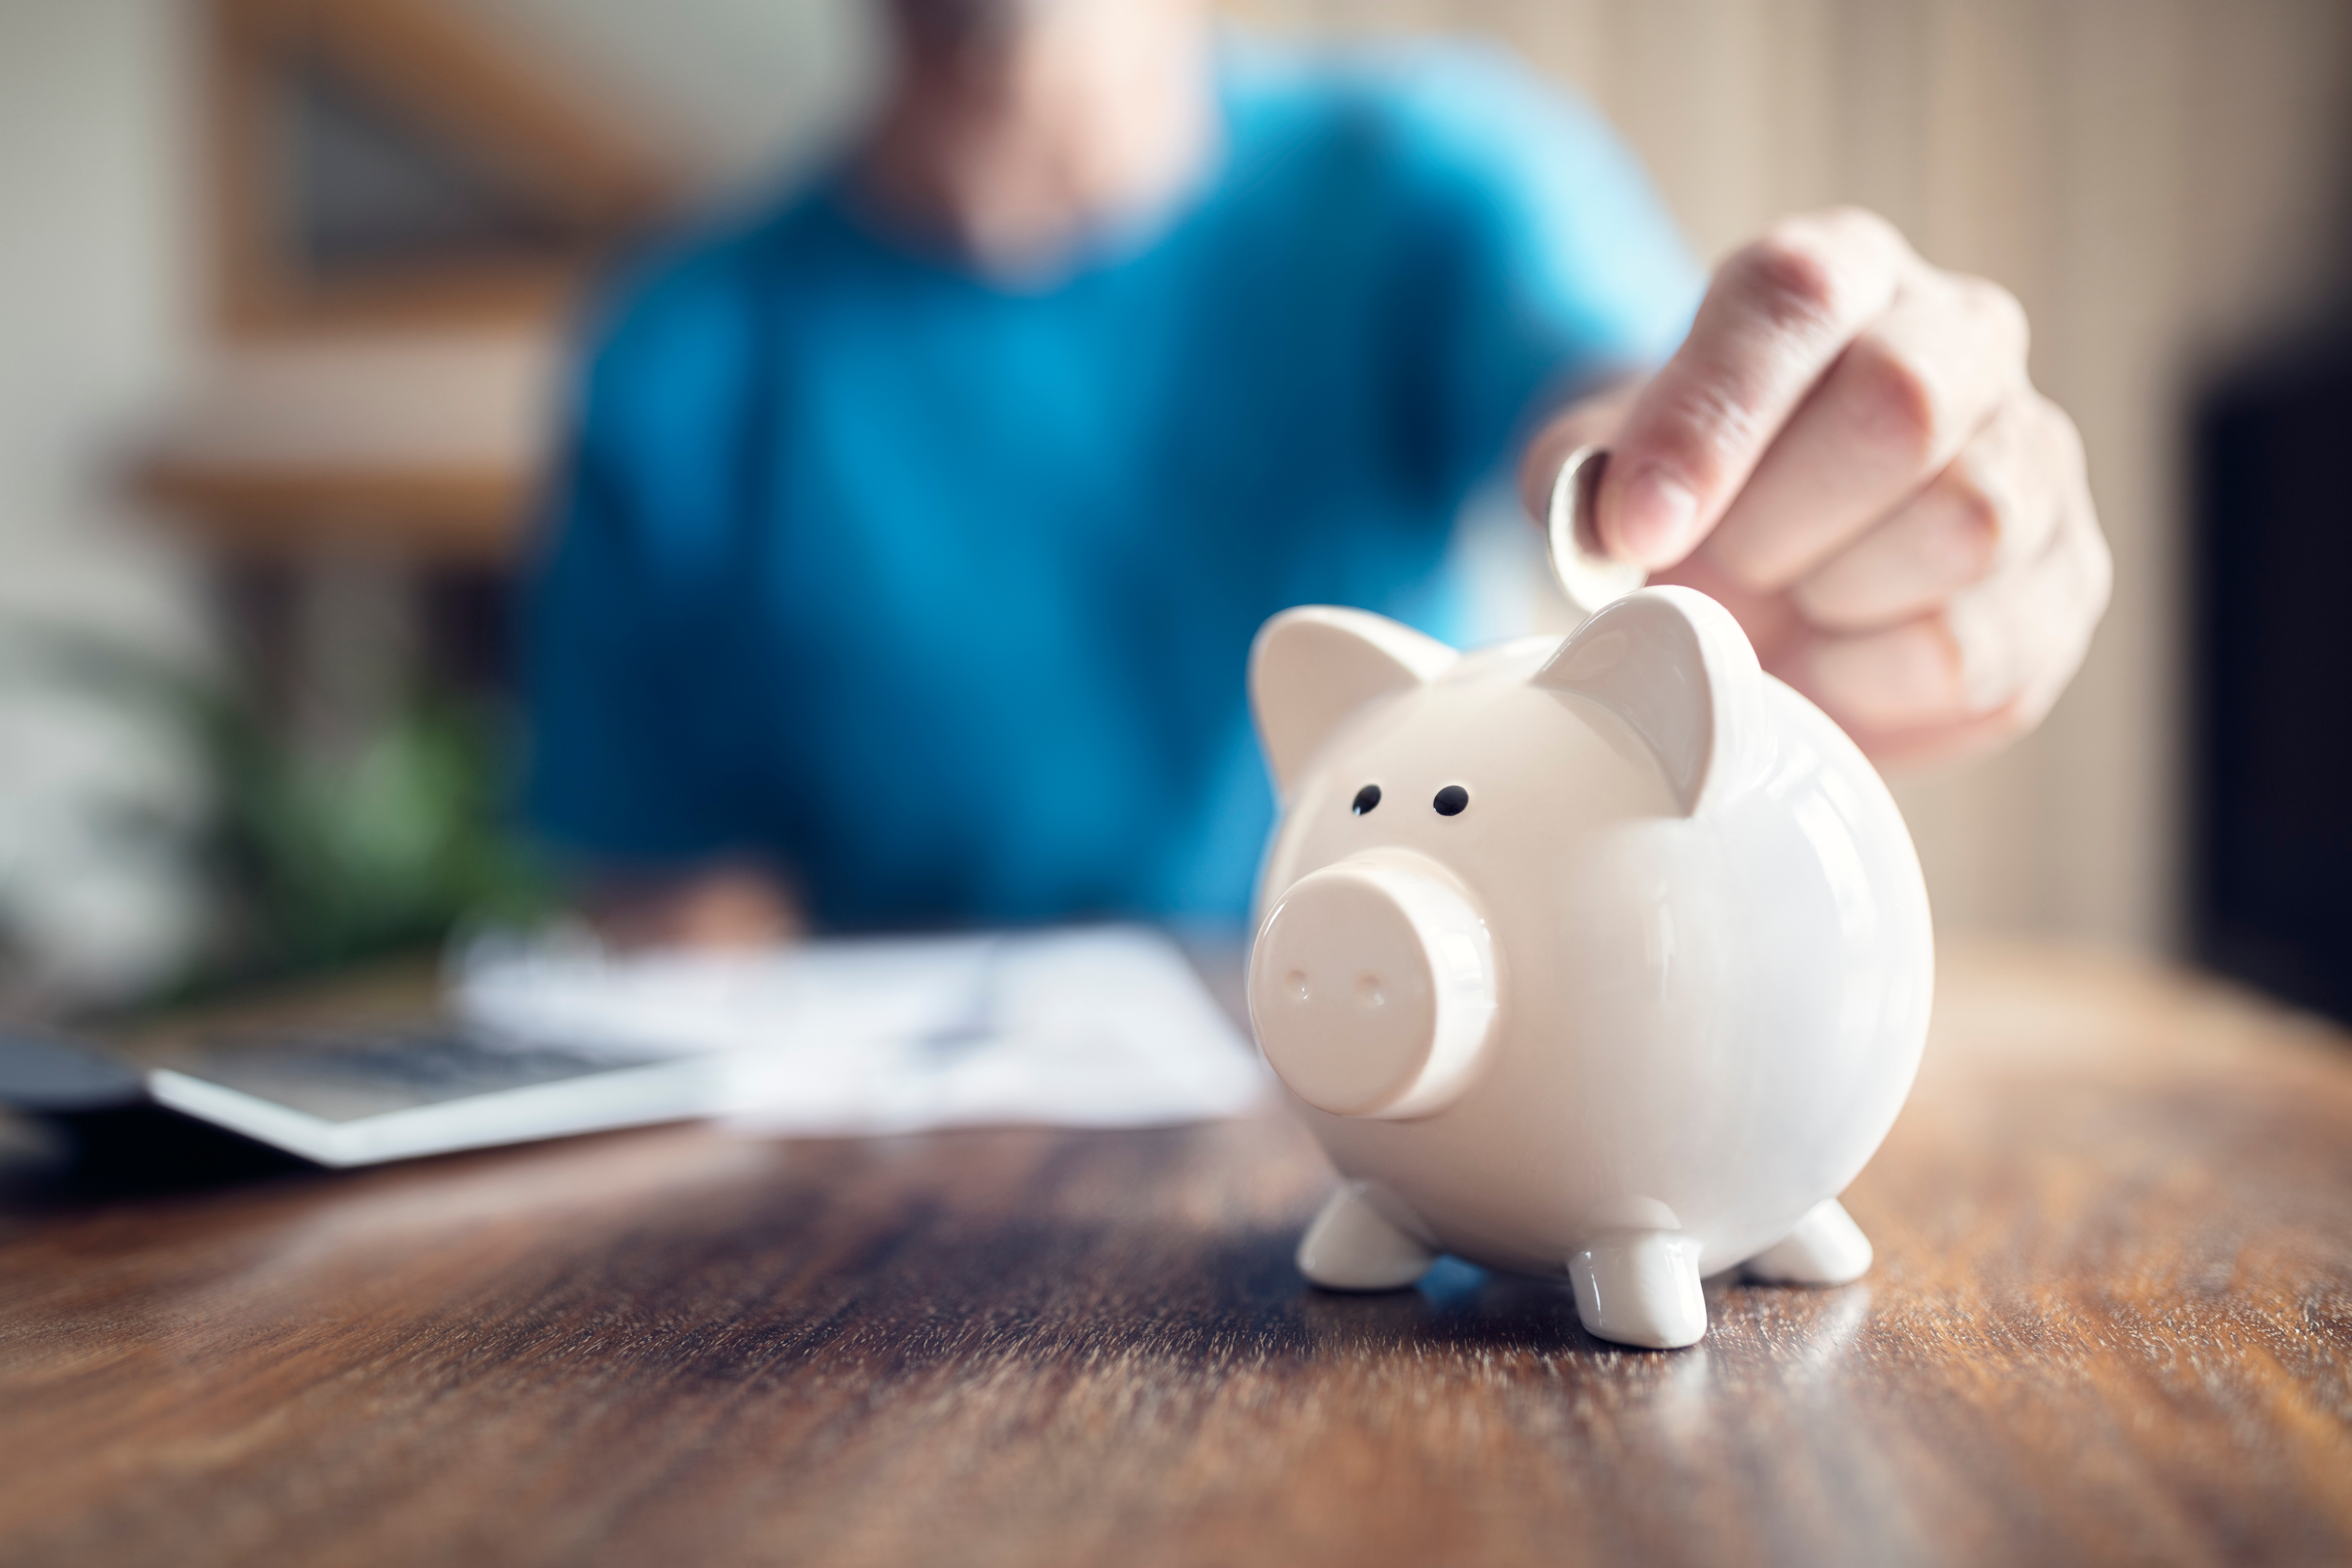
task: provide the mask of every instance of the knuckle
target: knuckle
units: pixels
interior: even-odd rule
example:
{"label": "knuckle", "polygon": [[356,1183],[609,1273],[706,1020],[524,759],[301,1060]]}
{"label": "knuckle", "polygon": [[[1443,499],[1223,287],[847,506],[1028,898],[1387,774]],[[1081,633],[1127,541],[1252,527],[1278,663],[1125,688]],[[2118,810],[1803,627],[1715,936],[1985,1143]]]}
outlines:
{"label": "knuckle", "polygon": [[2082,549],[2083,565],[2094,622],[2104,614],[2111,600],[2114,583],[2114,566],[2112,552],[2104,535],[2094,523],[2084,529]]}
{"label": "knuckle", "polygon": [[1735,254],[1725,268],[1726,279],[1743,300],[1778,329],[1801,331],[1819,330],[1837,319],[1845,291],[1841,272],[1823,237],[1814,226],[1785,222]]}
{"label": "knuckle", "polygon": [[2022,304],[2011,291],[2001,285],[1986,279],[1972,279],[1972,289],[1977,308],[1986,323],[1988,334],[2005,354],[2022,363],[2031,350],[2031,324]]}
{"label": "knuckle", "polygon": [[1962,709],[1976,715],[1987,714],[2016,696],[2021,685],[2021,661],[2025,656],[2010,614],[1995,594],[1980,590],[1948,600],[1937,616],[1948,649],[1953,689]]}
{"label": "knuckle", "polygon": [[1916,466],[1927,463],[1937,447],[1943,425],[1935,382],[1917,358],[1878,336],[1866,334],[1848,350],[1843,374],[1850,385],[1850,397],[1861,437],[1874,447]]}
{"label": "knuckle", "polygon": [[1986,742],[1998,744],[2020,738],[2035,728],[2046,712],[2048,702],[2036,702],[2036,688],[2029,685],[2013,692],[1974,720],[1973,723]]}
{"label": "knuckle", "polygon": [[2079,430],[2070,416],[2055,404],[2036,394],[2036,405],[2062,474],[2063,496],[2059,527],[2061,550],[2070,550],[2095,618],[2105,610],[2112,596],[2115,571],[2111,546],[2100,525],[2088,484],[2086,456]]}
{"label": "knuckle", "polygon": [[1909,243],[1896,225],[1873,209],[1848,204],[1830,208],[1825,216],[1841,228],[1855,236],[1858,240],[1873,245],[1893,254],[1905,255],[1910,252]]}
{"label": "knuckle", "polygon": [[1974,662],[1982,663],[1984,647],[2000,642],[2000,628],[1985,606],[1982,594],[1956,595],[1921,616],[1915,624],[1944,670],[1958,680]]}
{"label": "knuckle", "polygon": [[2058,691],[2045,684],[2030,687],[1991,714],[1984,723],[1985,740],[1990,743],[2004,744],[2021,739],[2037,728],[2054,703]]}
{"label": "knuckle", "polygon": [[1874,210],[1853,203],[1836,203],[1783,221],[1781,226],[1799,229],[1811,229],[1840,237],[1848,242],[1888,249],[1908,250],[1908,245],[1898,226]]}
{"label": "knuckle", "polygon": [[2063,472],[2071,479],[2080,479],[2087,471],[2087,458],[2080,430],[2070,416],[2056,404],[2038,392],[2033,395],[2036,411],[2058,456]]}
{"label": "knuckle", "polygon": [[1963,560],[1973,575],[1988,572],[1994,566],[2011,531],[2003,506],[1994,493],[1973,476],[1955,474],[1945,487],[1948,500],[1950,504]]}

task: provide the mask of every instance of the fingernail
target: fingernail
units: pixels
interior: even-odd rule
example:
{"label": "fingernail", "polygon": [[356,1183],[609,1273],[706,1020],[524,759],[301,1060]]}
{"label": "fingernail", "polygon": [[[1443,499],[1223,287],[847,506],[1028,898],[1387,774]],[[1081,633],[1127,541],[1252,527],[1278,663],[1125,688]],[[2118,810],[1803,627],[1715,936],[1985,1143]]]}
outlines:
{"label": "fingernail", "polygon": [[1696,495],[1685,486],[1661,470],[1654,468],[1637,475],[1622,493],[1614,520],[1617,552],[1644,566],[1662,566],[1677,562],[1685,552],[1685,542],[1696,521]]}

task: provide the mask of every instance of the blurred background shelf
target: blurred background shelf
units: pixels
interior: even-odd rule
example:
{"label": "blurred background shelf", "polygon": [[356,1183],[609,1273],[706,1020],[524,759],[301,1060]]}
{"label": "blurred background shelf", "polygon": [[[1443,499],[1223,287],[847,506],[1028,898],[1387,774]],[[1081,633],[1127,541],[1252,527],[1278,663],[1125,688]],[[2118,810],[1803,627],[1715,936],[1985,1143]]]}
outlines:
{"label": "blurred background shelf", "polygon": [[296,563],[327,555],[355,555],[431,566],[512,567],[520,554],[537,480],[533,471],[517,468],[242,468],[165,459],[152,464],[140,479],[144,494],[173,512],[205,548],[232,561]]}
{"label": "blurred background shelf", "polygon": [[215,357],[190,395],[150,440],[133,481],[160,511],[230,561],[261,558],[288,562],[335,553],[426,563],[508,566],[515,561],[544,469],[560,352],[553,327],[510,326],[496,331],[450,329],[399,334],[311,333],[299,341],[236,345]]}

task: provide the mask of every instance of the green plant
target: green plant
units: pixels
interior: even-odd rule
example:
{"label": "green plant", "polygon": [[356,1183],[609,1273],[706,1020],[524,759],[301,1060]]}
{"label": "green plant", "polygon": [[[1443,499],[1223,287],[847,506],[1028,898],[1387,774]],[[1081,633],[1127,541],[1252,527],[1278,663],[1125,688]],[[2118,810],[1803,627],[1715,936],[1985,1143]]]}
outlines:
{"label": "green plant", "polygon": [[488,703],[428,688],[398,707],[380,729],[346,755],[329,757],[304,752],[239,713],[226,725],[215,719],[211,753],[221,795],[209,855],[241,925],[242,970],[281,973],[315,969],[440,940],[464,918],[520,921],[544,911],[552,902],[549,881],[537,861],[503,825],[505,728]]}
{"label": "green plant", "polygon": [[0,633],[0,667],[16,683],[47,679],[91,700],[130,706],[184,735],[205,774],[206,804],[185,844],[215,908],[208,936],[167,994],[179,995],[333,966],[438,942],[463,920],[528,921],[553,907],[553,881],[506,821],[508,731],[499,704],[421,683],[355,746],[307,749],[245,692],[124,646],[46,626]]}

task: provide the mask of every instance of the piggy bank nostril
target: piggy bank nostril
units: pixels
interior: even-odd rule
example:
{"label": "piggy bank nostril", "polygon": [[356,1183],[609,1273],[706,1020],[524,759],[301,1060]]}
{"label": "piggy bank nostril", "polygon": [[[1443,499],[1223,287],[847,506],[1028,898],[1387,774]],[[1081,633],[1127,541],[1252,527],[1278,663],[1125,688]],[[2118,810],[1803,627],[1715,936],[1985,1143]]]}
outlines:
{"label": "piggy bank nostril", "polygon": [[[1458,1096],[1480,1058],[1498,1005],[1494,955],[1483,917],[1454,887],[1445,868],[1401,850],[1381,849],[1335,863],[1302,877],[1277,899],[1256,934],[1248,982],[1251,1016],[1268,1062],[1287,1089],[1307,1106],[1334,1116],[1398,1119],[1431,1114]],[[1474,950],[1466,965],[1452,951],[1459,944]]]}

